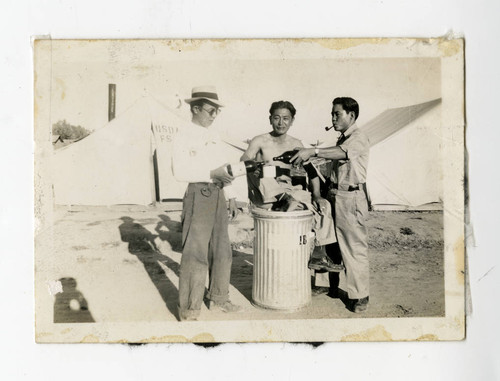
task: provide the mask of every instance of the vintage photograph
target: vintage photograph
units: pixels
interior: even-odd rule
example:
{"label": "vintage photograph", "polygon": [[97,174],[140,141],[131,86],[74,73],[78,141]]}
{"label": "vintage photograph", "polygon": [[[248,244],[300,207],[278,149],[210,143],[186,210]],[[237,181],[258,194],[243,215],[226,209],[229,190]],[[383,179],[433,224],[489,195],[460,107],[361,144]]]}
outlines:
{"label": "vintage photograph", "polygon": [[41,39],[34,41],[35,233],[35,302],[37,343],[270,342],[461,340],[465,338],[464,283],[464,40],[424,39],[133,40],[63,40]]}

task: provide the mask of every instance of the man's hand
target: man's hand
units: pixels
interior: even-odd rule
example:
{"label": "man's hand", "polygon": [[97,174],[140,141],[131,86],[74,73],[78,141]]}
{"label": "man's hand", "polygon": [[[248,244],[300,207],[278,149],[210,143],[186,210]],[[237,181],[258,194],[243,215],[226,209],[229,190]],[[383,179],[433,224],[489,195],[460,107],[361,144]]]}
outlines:
{"label": "man's hand", "polygon": [[323,215],[325,211],[327,208],[328,200],[318,195],[313,195],[312,198],[312,203],[313,205],[317,210],[320,215]]}
{"label": "man's hand", "polygon": [[228,204],[229,212],[229,218],[231,221],[235,219],[237,216],[239,212],[236,204],[236,200],[235,198],[231,198],[230,200],[229,198],[229,206]]}
{"label": "man's hand", "polygon": [[314,156],[315,150],[314,152],[314,148],[308,148],[296,147],[295,150],[299,150],[290,160],[290,161],[294,166],[298,166],[309,159],[310,157]]}
{"label": "man's hand", "polygon": [[210,176],[214,183],[217,184],[223,183],[221,184],[226,185],[230,183],[234,180],[234,177],[229,175],[226,168],[228,164],[225,164],[211,171],[210,172]]}

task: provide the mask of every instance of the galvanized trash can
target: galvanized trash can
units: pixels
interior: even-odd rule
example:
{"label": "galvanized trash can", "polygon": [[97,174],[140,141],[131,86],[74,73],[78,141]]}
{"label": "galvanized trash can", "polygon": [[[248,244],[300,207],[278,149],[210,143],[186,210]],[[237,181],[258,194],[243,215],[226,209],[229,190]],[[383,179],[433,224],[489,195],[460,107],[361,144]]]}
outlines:
{"label": "galvanized trash can", "polygon": [[308,265],[311,249],[314,244],[313,233],[311,232],[313,216],[311,211],[276,212],[253,208],[252,212],[255,228],[253,282],[252,294],[253,304],[259,307],[278,310],[291,311],[306,307],[311,301],[311,287],[310,272]]}

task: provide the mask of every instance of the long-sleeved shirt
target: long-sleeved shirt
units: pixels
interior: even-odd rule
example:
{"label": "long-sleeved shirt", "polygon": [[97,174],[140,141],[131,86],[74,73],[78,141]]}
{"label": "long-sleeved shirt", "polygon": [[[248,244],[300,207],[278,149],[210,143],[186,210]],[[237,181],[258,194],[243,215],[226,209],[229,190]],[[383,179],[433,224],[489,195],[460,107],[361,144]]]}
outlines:
{"label": "long-sleeved shirt", "polygon": [[[227,156],[228,148],[227,144],[222,141],[218,133],[209,128],[205,128],[192,123],[185,128],[180,130],[174,139],[173,144],[172,164],[174,176],[177,180],[189,183],[206,182],[212,182],[209,172],[229,162]],[[225,197],[228,199],[236,197],[234,189],[231,185],[224,185]]]}

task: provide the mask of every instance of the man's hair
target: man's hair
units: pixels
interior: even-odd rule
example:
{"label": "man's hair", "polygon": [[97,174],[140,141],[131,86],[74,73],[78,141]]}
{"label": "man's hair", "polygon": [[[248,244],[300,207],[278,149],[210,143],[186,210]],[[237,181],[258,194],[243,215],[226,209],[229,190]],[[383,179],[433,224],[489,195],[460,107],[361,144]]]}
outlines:
{"label": "man's hair", "polygon": [[202,108],[202,107],[205,102],[202,100],[197,100],[190,103],[190,109],[192,113],[194,109],[194,107]]}
{"label": "man's hair", "polygon": [[280,109],[288,109],[290,112],[292,116],[293,119],[296,113],[296,110],[292,103],[285,101],[280,100],[282,101],[273,102],[269,111],[270,115],[272,115],[275,110]]}
{"label": "man's hair", "polygon": [[344,110],[348,113],[352,111],[355,115],[355,119],[356,121],[359,115],[359,106],[357,102],[357,101],[352,98],[348,97],[338,97],[333,100],[332,104],[333,106],[337,104],[342,106]]}
{"label": "man's hair", "polygon": [[198,107],[201,109],[203,106],[205,104],[219,108],[219,106],[205,99],[200,99],[190,103],[190,108],[191,112],[193,112],[193,108],[197,106]]}

